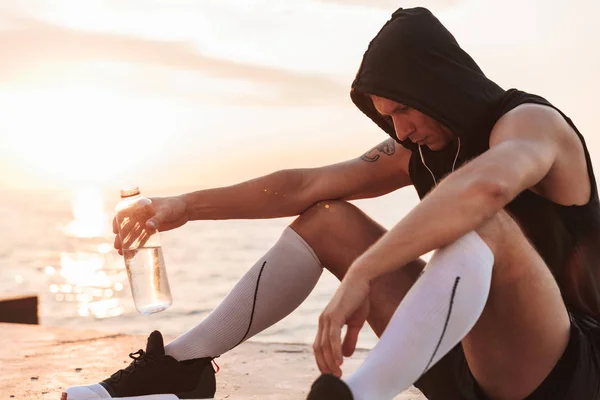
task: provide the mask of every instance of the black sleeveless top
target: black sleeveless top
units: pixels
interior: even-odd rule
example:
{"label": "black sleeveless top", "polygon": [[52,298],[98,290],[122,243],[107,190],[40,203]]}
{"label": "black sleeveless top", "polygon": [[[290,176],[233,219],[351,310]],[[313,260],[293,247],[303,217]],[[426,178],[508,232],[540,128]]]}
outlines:
{"label": "black sleeveless top", "polygon": [[[546,263],[557,281],[566,304],[576,311],[600,319],[600,202],[589,153],[583,137],[571,120],[544,98],[514,89],[505,91],[486,77],[477,65],[436,18],[425,8],[397,10],[370,44],[352,87],[351,96],[356,105],[396,141],[395,131],[391,122],[378,114],[367,94],[374,94],[411,106],[445,125],[462,139],[456,167],[488,150],[491,131],[496,122],[504,115],[521,104],[532,103],[551,107],[558,111],[575,131],[583,144],[591,187],[591,195],[588,203],[582,206],[563,206],[546,199],[529,190],[523,191],[505,209],[513,216]],[[409,141],[397,141],[412,152],[409,168],[410,177],[421,199],[435,186],[432,177],[420,158],[417,145]],[[425,145],[421,149],[428,166],[438,181],[451,172],[457,147],[453,145],[439,151],[431,151]]]}

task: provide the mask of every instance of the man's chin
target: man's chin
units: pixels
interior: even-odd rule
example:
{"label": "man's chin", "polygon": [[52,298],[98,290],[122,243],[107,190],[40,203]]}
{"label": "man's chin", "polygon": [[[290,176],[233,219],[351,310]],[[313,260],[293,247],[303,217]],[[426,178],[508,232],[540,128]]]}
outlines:
{"label": "man's chin", "polygon": [[425,145],[432,151],[439,151],[444,149],[450,144],[440,141],[435,141],[435,142],[427,144]]}

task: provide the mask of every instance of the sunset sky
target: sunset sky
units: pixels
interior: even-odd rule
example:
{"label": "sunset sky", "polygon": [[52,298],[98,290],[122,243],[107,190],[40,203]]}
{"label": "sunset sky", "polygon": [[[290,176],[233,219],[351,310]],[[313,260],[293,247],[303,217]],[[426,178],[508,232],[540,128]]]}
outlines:
{"label": "sunset sky", "polygon": [[86,184],[109,187],[133,182],[148,188],[205,187],[229,184],[282,168],[321,165],[356,157],[386,136],[353,106],[347,93],[368,43],[396,8],[420,5],[431,8],[490,77],[505,88],[515,87],[542,95],[569,114],[586,137],[597,168],[600,157],[600,124],[598,119],[600,84],[600,24],[596,23],[600,8],[599,0],[556,1],[552,0],[445,0],[403,1],[371,0],[61,0],[0,0],[0,189],[62,188]]}

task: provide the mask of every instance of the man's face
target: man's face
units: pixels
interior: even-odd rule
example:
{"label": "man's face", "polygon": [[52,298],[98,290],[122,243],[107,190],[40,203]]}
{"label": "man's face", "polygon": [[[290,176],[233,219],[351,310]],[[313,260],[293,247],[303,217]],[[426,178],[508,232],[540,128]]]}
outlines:
{"label": "man's face", "polygon": [[398,140],[409,140],[419,145],[424,145],[434,151],[441,150],[457,139],[456,136],[445,126],[426,115],[415,109],[388,99],[373,95],[369,95],[377,111],[385,118],[390,120],[393,124]]}

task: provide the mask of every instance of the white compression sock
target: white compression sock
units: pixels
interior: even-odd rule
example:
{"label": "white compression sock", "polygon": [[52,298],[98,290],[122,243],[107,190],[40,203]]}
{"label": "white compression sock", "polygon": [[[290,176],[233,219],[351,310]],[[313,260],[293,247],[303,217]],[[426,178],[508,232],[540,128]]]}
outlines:
{"label": "white compression sock", "polygon": [[279,321],[298,307],[310,293],[318,281],[323,269],[314,251],[293,229],[287,227],[278,241],[242,278],[214,311],[202,322],[167,345],[165,349],[166,353],[178,360],[219,356],[256,334]]}
{"label": "white compression sock", "polygon": [[401,302],[377,344],[357,371],[345,381],[352,391],[354,400],[389,400],[406,389],[464,338],[476,323],[484,308],[490,289],[492,268],[494,261],[493,253],[477,233],[471,232],[449,246],[436,250],[420,277]]}

